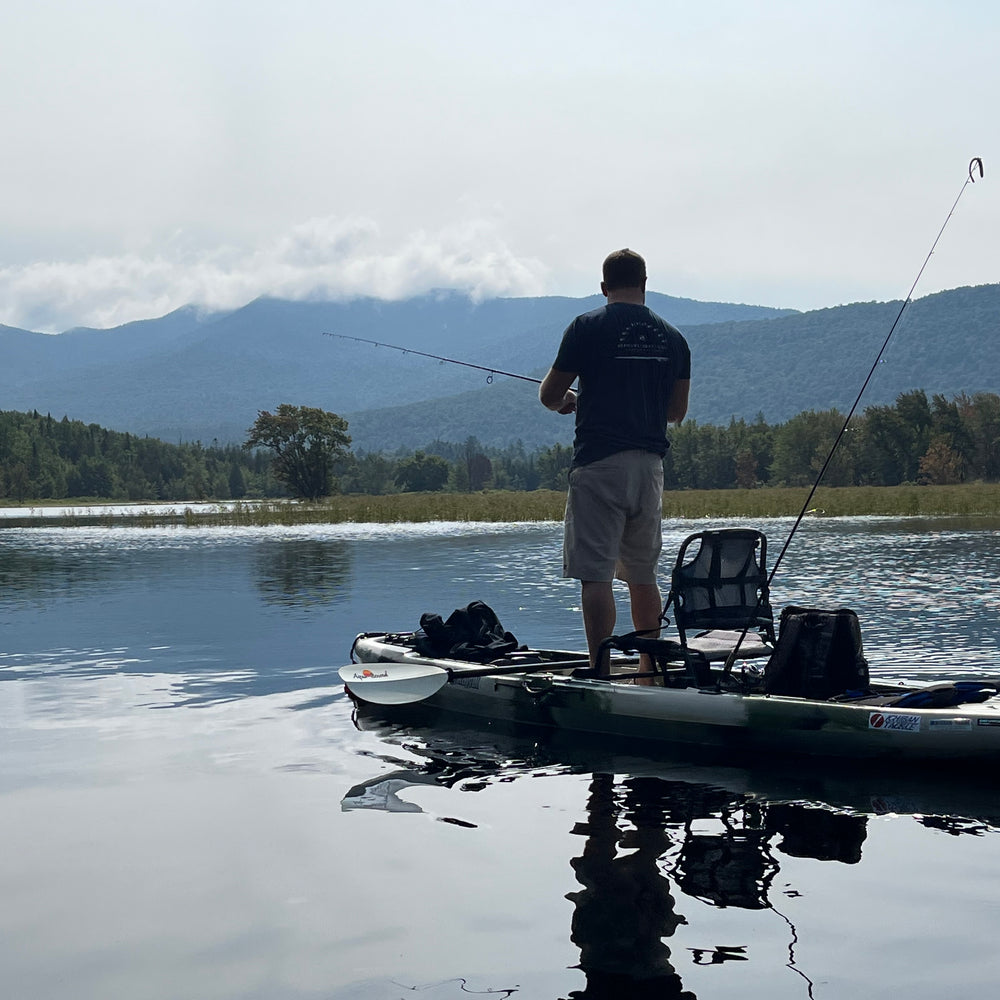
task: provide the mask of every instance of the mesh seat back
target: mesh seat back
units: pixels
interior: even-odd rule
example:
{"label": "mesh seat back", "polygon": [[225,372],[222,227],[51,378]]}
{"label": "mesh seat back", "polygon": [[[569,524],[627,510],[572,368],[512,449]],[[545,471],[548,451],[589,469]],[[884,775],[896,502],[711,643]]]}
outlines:
{"label": "mesh seat back", "polygon": [[686,632],[690,630],[755,628],[763,630],[770,640],[774,642],[773,615],[769,600],[766,568],[766,537],[755,529],[717,529],[697,533],[688,537],[681,546],[672,575],[671,593],[666,604],[673,604],[675,622],[682,642],[686,642]]}

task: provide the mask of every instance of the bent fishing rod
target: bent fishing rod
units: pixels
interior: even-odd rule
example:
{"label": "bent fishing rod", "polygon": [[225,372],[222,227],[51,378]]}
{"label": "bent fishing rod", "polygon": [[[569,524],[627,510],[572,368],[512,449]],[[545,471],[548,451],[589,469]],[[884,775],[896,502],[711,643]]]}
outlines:
{"label": "bent fishing rod", "polygon": [[492,384],[495,375],[500,375],[525,381],[540,385],[542,380],[521,374],[505,371],[495,367],[485,366],[446,357],[413,349],[353,336],[330,332],[324,332],[324,335],[399,351],[405,354],[412,354],[448,363],[467,367],[487,372],[486,384]]}
{"label": "bent fishing rod", "polygon": [[[796,532],[805,516],[809,513],[812,500],[844,436],[862,398],[907,307],[911,302],[913,293],[966,189],[970,183],[975,183],[977,170],[981,179],[984,175],[982,158],[976,157],[970,161],[967,176],[924,260],[886,336],[829,452],[775,561],[767,579],[768,589]],[[725,662],[725,673],[730,671],[739,649],[749,629],[749,624],[743,631],[734,649]]]}

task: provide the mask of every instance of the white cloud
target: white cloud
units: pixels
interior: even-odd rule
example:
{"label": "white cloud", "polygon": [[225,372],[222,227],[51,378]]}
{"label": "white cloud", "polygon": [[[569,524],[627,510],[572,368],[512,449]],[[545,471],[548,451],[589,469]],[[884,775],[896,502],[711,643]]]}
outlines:
{"label": "white cloud", "polygon": [[383,236],[376,222],[366,218],[345,219],[331,216],[311,219],[266,244],[245,251],[229,247],[144,254],[137,252],[91,257],[77,261],[52,261],[0,268],[0,323],[45,332],[57,332],[76,326],[112,327],[129,321],[162,315],[183,305],[193,304],[212,309],[235,308],[263,294],[291,299],[336,299],[363,296],[397,299],[444,287],[463,290],[478,298],[507,295],[536,295],[544,292],[545,266],[537,260],[519,258],[511,251],[491,221],[469,220],[432,232],[420,230],[393,242]]}
{"label": "white cloud", "polygon": [[631,245],[646,255],[654,290],[677,295],[808,309],[905,294],[972,155],[984,157],[988,176],[957,214],[918,292],[995,281],[1000,192],[990,171],[996,160],[995,95],[1000,89],[1000,6],[972,0],[910,5],[901,19],[896,4],[843,0],[838,4],[630,3],[610,21],[596,0],[480,2],[386,0],[377,5],[176,0],[164,5],[112,0],[32,2],[0,3],[0,35],[19,39],[0,62],[0,85],[18,98],[0,104],[0,322],[50,331],[83,324],[106,326],[191,303],[234,307],[264,293],[291,297],[411,294],[441,285],[478,294],[587,294],[597,290],[600,259],[614,246]]}

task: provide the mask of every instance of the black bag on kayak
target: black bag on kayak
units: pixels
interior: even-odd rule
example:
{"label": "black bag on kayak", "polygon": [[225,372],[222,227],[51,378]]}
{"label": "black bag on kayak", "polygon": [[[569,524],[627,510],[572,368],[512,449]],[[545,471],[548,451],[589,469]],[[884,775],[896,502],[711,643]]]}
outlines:
{"label": "black bag on kayak", "polygon": [[483,663],[496,659],[518,648],[518,642],[514,635],[505,630],[494,610],[482,601],[474,601],[465,607],[457,609],[444,622],[438,614],[424,612],[420,619],[420,630],[414,634],[415,650],[423,656],[444,657]]}
{"label": "black bag on kayak", "polygon": [[781,612],[777,647],[765,666],[765,693],[825,700],[848,693],[860,695],[870,691],[868,663],[863,655],[860,625],[856,613],[848,609],[824,610],[787,606]]}

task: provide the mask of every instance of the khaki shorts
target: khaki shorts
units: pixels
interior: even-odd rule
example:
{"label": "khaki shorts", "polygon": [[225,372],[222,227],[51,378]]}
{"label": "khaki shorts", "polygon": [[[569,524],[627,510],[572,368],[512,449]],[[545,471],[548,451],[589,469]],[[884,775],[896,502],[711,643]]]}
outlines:
{"label": "khaki shorts", "polygon": [[655,584],[657,565],[662,545],[662,503],[663,475],[662,458],[651,452],[632,450],[614,454],[593,463],[571,469],[564,527],[563,576],[587,581],[610,581],[614,578],[636,584]]}

